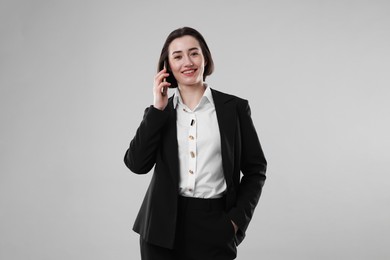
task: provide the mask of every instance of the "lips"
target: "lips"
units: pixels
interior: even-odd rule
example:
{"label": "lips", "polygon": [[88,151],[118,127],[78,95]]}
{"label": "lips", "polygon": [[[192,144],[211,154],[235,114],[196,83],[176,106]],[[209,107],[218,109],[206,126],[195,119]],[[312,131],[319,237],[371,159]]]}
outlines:
{"label": "lips", "polygon": [[191,76],[195,73],[197,69],[189,69],[182,71],[182,75],[183,74],[187,76]]}

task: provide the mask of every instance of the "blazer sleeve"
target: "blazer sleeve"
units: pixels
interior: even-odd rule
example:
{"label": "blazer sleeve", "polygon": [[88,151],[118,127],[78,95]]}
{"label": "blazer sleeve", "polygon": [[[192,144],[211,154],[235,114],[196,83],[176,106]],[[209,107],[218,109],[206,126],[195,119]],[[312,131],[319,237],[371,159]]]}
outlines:
{"label": "blazer sleeve", "polygon": [[258,136],[251,118],[251,111],[247,100],[243,100],[238,106],[239,125],[240,129],[241,153],[240,169],[242,173],[242,177],[238,186],[236,205],[228,213],[231,218],[239,228],[238,232],[242,233],[243,236],[253,215],[256,206],[259,200],[266,177],[265,173],[266,173],[267,164]]}
{"label": "blazer sleeve", "polygon": [[149,172],[153,167],[156,161],[156,153],[159,146],[162,133],[164,127],[169,117],[169,112],[159,110],[151,106],[147,108],[146,107],[143,119],[141,123],[136,132],[135,136],[132,140],[129,147],[126,152],[124,157],[124,161],[127,167],[133,172],[137,174],[145,174]]}

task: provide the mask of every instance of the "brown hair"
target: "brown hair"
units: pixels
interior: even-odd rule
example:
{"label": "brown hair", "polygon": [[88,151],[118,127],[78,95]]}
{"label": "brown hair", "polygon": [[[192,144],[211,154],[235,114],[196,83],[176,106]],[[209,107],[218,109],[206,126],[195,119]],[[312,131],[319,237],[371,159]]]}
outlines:
{"label": "brown hair", "polygon": [[[165,63],[167,68],[166,68],[169,73],[170,69],[168,59],[168,49],[171,42],[176,39],[188,35],[194,37],[199,42],[203,55],[205,59],[206,66],[205,67],[203,77],[204,81],[208,75],[211,75],[214,69],[214,63],[212,58],[211,53],[205,40],[201,34],[196,30],[192,28],[188,27],[183,27],[175,30],[170,33],[167,38],[163,46],[158,63],[157,73],[163,69]],[[177,82],[172,73],[170,75],[166,80],[171,83],[170,88],[175,88],[178,86]]]}

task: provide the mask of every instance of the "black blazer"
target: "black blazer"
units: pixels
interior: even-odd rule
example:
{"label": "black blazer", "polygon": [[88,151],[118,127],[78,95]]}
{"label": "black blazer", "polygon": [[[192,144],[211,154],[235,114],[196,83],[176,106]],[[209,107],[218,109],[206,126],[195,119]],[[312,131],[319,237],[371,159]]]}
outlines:
{"label": "black blazer", "polygon": [[[176,111],[173,106],[173,98],[170,97],[166,108],[162,111],[151,106],[145,110],[144,117],[124,157],[125,164],[133,172],[139,174],[146,174],[154,167],[154,172],[148,189],[134,225],[133,230],[141,235],[143,239],[150,243],[167,248],[173,248],[175,236],[179,174],[179,165],[176,120]],[[237,246],[244,238],[245,233],[259,199],[266,176],[265,175],[267,163],[251,118],[251,112],[247,101],[243,99],[211,89],[215,105],[221,138],[221,146],[223,170],[227,185],[226,202],[226,211],[229,217],[238,225],[239,229],[236,235],[236,242]],[[240,180],[240,171],[243,175]]]}

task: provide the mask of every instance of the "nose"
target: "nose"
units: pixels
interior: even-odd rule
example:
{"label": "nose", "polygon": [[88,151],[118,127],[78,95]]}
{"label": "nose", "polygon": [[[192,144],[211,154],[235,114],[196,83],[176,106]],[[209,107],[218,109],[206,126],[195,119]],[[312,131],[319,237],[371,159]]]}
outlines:
{"label": "nose", "polygon": [[192,60],[190,56],[186,55],[185,60],[184,66],[189,67],[193,66],[193,64]]}

